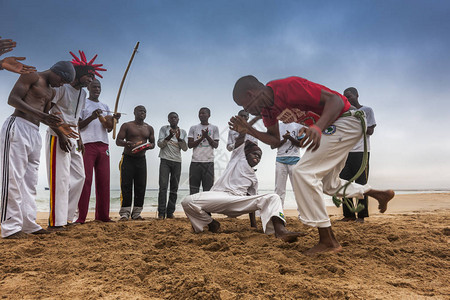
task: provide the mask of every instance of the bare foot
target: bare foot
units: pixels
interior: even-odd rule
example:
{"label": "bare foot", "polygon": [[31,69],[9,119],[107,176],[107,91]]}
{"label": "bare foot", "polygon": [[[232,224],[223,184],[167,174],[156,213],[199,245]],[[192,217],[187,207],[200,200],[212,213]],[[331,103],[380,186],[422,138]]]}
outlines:
{"label": "bare foot", "polygon": [[208,229],[210,232],[217,233],[219,231],[220,227],[220,223],[217,221],[213,219],[213,221],[212,222],[208,224]]}
{"label": "bare foot", "polygon": [[365,193],[365,195],[375,198],[379,203],[379,206],[378,206],[380,213],[384,213],[387,209],[387,205],[390,200],[395,196],[395,192],[392,190],[384,190],[384,191],[372,189]]}
{"label": "bare foot", "polygon": [[304,236],[307,234],[304,232],[295,232],[287,231],[287,230],[282,232],[274,235],[278,238],[288,243],[296,242],[299,236]]}
{"label": "bare foot", "polygon": [[28,234],[26,234],[26,233],[22,231],[19,231],[15,233],[4,238],[9,239],[24,239],[28,238]]}
{"label": "bare foot", "polygon": [[318,244],[311,248],[303,252],[305,255],[312,256],[319,254],[330,254],[337,253],[342,251],[342,247],[339,243],[332,245],[327,245],[319,242]]}

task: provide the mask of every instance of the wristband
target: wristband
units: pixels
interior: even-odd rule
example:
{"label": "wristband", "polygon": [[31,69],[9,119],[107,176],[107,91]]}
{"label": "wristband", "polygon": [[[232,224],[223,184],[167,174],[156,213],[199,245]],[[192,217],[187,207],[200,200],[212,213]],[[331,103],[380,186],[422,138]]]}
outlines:
{"label": "wristband", "polygon": [[314,124],[312,124],[312,125],[308,127],[311,129],[313,129],[317,131],[320,135],[321,137],[322,133],[322,132],[320,128]]}

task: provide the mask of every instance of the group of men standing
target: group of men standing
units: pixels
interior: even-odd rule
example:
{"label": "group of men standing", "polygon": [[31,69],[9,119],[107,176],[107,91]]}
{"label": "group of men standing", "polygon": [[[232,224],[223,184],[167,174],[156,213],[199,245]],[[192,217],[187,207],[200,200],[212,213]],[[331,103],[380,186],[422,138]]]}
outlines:
{"label": "group of men standing", "polygon": [[[361,184],[345,181],[354,176],[368,150],[361,147],[361,131],[371,135],[376,125],[372,110],[359,104],[357,90],[351,87],[344,91],[344,96],[326,87],[299,77],[291,77],[272,81],[265,85],[252,76],[244,76],[236,82],[233,92],[234,101],[244,108],[237,116],[230,119],[230,131],[227,149],[234,152],[223,176],[214,185],[214,151],[219,145],[219,132],[217,126],[208,123],[212,112],[204,106],[199,112],[200,124],[191,127],[188,134],[178,127],[179,117],[174,111],[168,114],[169,125],[161,127],[157,142],[160,149],[160,189],[158,197],[158,219],[173,218],[181,170],[181,152],[192,147],[193,153],[189,171],[190,195],[183,200],[182,205],[196,232],[200,232],[207,224],[210,231],[217,232],[221,224],[210,217],[213,211],[233,216],[260,211],[264,231],[289,242],[297,239],[300,233],[286,231],[283,211],[286,181],[289,175],[295,193],[300,219],[303,223],[318,228],[320,242],[306,253],[337,252],[342,249],[334,236],[321,193],[337,196],[357,197],[365,208],[356,218],[351,205],[344,212],[344,221],[355,220],[362,222],[367,215],[367,197],[371,196],[378,201],[380,211],[384,213],[395,192],[376,190],[367,185],[367,171],[356,180]],[[0,61],[1,67],[22,74],[11,91],[8,103],[16,109],[3,125],[0,136],[2,173],[1,218],[2,238],[22,238],[30,234],[45,234],[55,230],[65,230],[66,226],[86,222],[94,169],[96,176],[96,220],[109,223],[110,181],[108,134],[119,119],[121,114],[112,114],[107,105],[100,102],[101,84],[94,76],[103,77],[96,71],[106,71],[101,64],[93,64],[96,56],[88,62],[84,53],[79,50],[80,58],[70,52],[74,60],[58,62],[46,71],[36,73],[33,67],[22,65],[19,58]],[[120,220],[141,220],[147,177],[145,151],[155,147],[154,129],[145,122],[146,108],[138,105],[134,110],[135,120],[122,125],[116,141],[124,150],[120,164],[121,198]],[[49,226],[46,230],[36,223],[37,210],[35,200],[41,144],[39,123],[48,125],[46,144],[47,171],[50,193]],[[254,166],[260,162],[262,151],[257,145],[258,140],[277,149],[275,194],[258,195]],[[0,40],[0,55],[12,49],[16,45],[10,41]],[[256,130],[252,125],[262,117],[267,132]],[[307,148],[304,157],[300,158],[299,151],[303,147]],[[248,113],[257,116],[248,122]],[[89,99],[83,88],[88,87]],[[168,203],[167,196],[169,182],[170,190]],[[134,187],[134,205],[131,201]]]}

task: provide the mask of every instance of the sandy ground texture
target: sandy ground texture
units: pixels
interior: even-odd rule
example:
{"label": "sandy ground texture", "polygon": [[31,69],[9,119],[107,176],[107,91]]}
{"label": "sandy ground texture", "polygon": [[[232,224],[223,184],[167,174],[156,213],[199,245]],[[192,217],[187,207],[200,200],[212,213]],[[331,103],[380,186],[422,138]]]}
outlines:
{"label": "sandy ground texture", "polygon": [[[66,231],[19,240],[0,239],[0,298],[7,299],[239,299],[450,299],[450,194],[417,194],[396,196],[385,214],[373,214],[364,224],[336,222],[341,218],[339,210],[330,209],[334,230],[344,250],[338,254],[309,257],[301,253],[317,241],[317,231],[301,224],[295,217],[295,211],[287,212],[289,230],[308,232],[296,242],[289,244],[261,233],[261,225],[257,231],[250,228],[248,219],[221,218],[221,232],[217,234],[208,233],[192,234],[189,221],[181,214],[175,219],[161,221],[151,218],[145,220],[109,223],[89,222],[83,225],[73,226]],[[45,217],[38,222],[45,224]]]}

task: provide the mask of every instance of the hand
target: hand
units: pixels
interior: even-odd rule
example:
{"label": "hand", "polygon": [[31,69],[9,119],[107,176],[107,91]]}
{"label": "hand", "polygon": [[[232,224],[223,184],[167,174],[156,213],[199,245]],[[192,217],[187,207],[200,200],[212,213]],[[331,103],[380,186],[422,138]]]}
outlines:
{"label": "hand", "polygon": [[60,148],[65,152],[70,152],[71,144],[70,140],[67,137],[63,136],[58,136]]}
{"label": "hand", "polygon": [[130,141],[126,141],[126,147],[130,148],[130,149],[135,147],[143,143],[142,141],[134,142]]}
{"label": "hand", "polygon": [[207,129],[202,130],[202,139],[204,139],[208,137],[208,134],[209,128],[205,128]]}
{"label": "hand", "polygon": [[85,152],[85,149],[84,144],[81,140],[77,140],[77,144],[78,148],[77,151],[81,152],[83,156]]}
{"label": "hand", "polygon": [[287,130],[285,134],[282,136],[284,138],[282,139],[289,140],[291,136],[289,131]]}
{"label": "hand", "polygon": [[20,60],[25,60],[25,57],[5,57],[1,62],[1,67],[6,70],[20,74],[26,74],[36,72],[36,68],[32,66],[25,65],[17,61]]}
{"label": "hand", "polygon": [[169,137],[168,135],[167,140],[170,140],[175,134],[175,130],[171,129],[169,131]]}
{"label": "hand", "polygon": [[115,113],[114,115],[113,113],[113,118],[117,120],[118,121],[120,119],[121,115],[121,113]]}
{"label": "hand", "polygon": [[320,144],[321,136],[321,132],[318,131],[320,130],[316,125],[312,125],[309,127],[302,127],[299,132],[298,137],[305,133],[305,137],[300,140],[300,146],[301,148],[306,147],[308,146],[307,150],[312,150],[313,152],[317,150],[319,148]]}
{"label": "hand", "polygon": [[101,109],[97,109],[93,111],[91,115],[91,118],[95,120],[97,117],[101,116],[102,112],[102,110]]}
{"label": "hand", "polygon": [[0,38],[0,55],[4,55],[3,54],[13,50],[14,47],[16,47],[16,42],[15,42],[10,39],[1,39],[1,36]]}
{"label": "hand", "polygon": [[180,138],[180,130],[178,127],[175,132],[176,139],[179,140]]}
{"label": "hand", "polygon": [[72,125],[65,123],[63,123],[57,126],[60,132],[65,136],[69,138],[73,138],[75,139],[79,137],[79,133],[71,129],[77,127],[76,125]]}
{"label": "hand", "polygon": [[40,115],[40,121],[46,125],[50,127],[55,127],[61,124],[63,121],[61,118],[56,115],[61,113],[50,114],[44,113],[42,112]]}
{"label": "hand", "polygon": [[243,134],[247,133],[249,126],[249,125],[246,120],[242,117],[238,116],[232,116],[228,124],[230,129]]}

